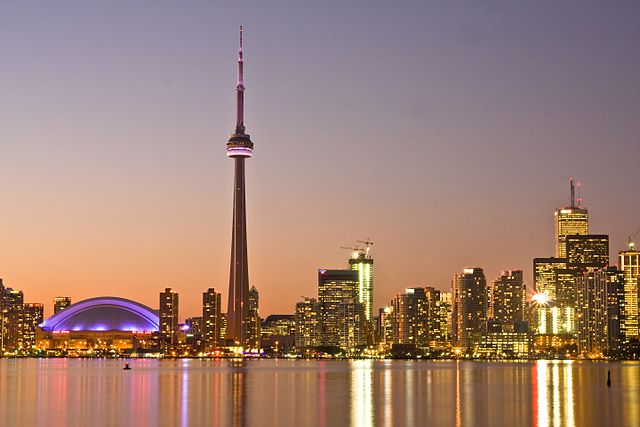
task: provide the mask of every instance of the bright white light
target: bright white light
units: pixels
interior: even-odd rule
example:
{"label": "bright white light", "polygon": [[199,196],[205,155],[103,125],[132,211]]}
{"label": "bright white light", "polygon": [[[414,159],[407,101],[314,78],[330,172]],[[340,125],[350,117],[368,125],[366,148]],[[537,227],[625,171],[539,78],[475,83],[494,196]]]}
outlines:
{"label": "bright white light", "polygon": [[546,292],[538,293],[534,294],[531,298],[532,301],[538,305],[542,305],[546,306],[550,303],[550,298],[548,292],[544,291]]}

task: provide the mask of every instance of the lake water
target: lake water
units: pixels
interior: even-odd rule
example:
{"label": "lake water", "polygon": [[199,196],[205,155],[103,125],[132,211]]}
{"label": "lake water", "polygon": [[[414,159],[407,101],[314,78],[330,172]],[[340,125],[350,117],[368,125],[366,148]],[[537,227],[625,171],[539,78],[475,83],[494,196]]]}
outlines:
{"label": "lake water", "polygon": [[[503,426],[640,426],[640,364],[544,361],[530,362],[382,361],[228,360],[128,360],[133,370],[123,371],[123,360],[71,359],[1,359],[0,364],[0,426],[330,426]],[[609,369],[613,380],[610,389],[605,385]]]}

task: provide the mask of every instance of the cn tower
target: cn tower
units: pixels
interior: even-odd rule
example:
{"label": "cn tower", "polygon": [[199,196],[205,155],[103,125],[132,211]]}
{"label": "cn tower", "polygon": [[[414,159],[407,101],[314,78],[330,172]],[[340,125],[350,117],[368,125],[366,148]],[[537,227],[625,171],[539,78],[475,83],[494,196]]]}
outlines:
{"label": "cn tower", "polygon": [[252,157],[253,145],[249,135],[245,133],[244,116],[243,52],[242,27],[240,27],[240,46],[238,56],[238,82],[236,87],[237,99],[237,118],[235,131],[230,137],[226,145],[227,149],[227,156],[233,159],[235,163],[233,222],[230,267],[230,275],[227,318],[227,339],[233,339],[236,345],[244,346],[246,339],[246,323],[248,308],[248,299],[249,291],[247,245],[245,189],[245,159]]}

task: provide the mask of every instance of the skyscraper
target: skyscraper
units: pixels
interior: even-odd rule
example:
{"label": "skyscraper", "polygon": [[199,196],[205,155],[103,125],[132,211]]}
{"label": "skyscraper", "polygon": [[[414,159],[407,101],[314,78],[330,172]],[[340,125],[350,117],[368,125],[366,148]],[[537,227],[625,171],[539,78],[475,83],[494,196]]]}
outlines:
{"label": "skyscraper", "polygon": [[327,346],[334,346],[339,347],[343,337],[342,336],[343,330],[341,326],[344,322],[344,302],[356,302],[359,304],[357,295],[359,283],[358,271],[349,270],[330,270],[320,269],[318,272],[318,293],[321,312],[321,344]]}
{"label": "skyscraper", "polygon": [[240,27],[240,47],[238,55],[238,80],[236,88],[237,98],[237,117],[235,131],[230,137],[226,145],[228,157],[234,159],[235,178],[234,183],[234,198],[230,274],[227,319],[226,338],[232,340],[240,346],[246,345],[246,323],[248,311],[249,286],[248,271],[247,248],[246,210],[245,199],[245,159],[252,157],[253,145],[249,135],[245,133],[244,116],[244,93],[245,87],[243,81],[243,60],[242,27]]}
{"label": "skyscraper", "polygon": [[357,248],[353,251],[352,256],[349,260],[349,265],[351,270],[358,271],[359,282],[358,291],[358,301],[364,305],[366,320],[371,321],[373,317],[373,282],[374,278],[373,271],[373,265],[374,261],[369,254],[369,251],[371,242],[367,241],[367,245],[366,249],[361,249]]}
{"label": "skyscraper", "polygon": [[221,316],[221,294],[213,288],[209,288],[203,295],[202,309],[203,311],[202,319],[203,323],[203,342],[205,351],[210,351],[220,345],[221,341],[220,335],[222,319]]}
{"label": "skyscraper", "polygon": [[71,298],[69,297],[55,297],[54,300],[54,314],[55,314],[62,310],[71,305]]}
{"label": "skyscraper", "polygon": [[567,235],[565,238],[566,250],[567,268],[579,271],[600,269],[609,266],[609,235],[591,235],[585,234],[583,235]]}
{"label": "skyscraper", "polygon": [[636,250],[633,243],[630,241],[628,250],[619,252],[619,269],[623,272],[624,278],[624,291],[625,299],[623,332],[628,339],[640,337],[639,328],[639,303],[640,271],[640,251]]}
{"label": "skyscraper", "polygon": [[557,270],[566,269],[566,259],[562,258],[552,258],[535,258],[533,261],[534,283],[535,291],[537,293],[546,293],[551,301],[556,299],[557,274]]}
{"label": "skyscraper", "polygon": [[162,293],[161,291],[159,301],[160,307],[159,312],[161,344],[162,348],[166,350],[173,348],[178,344],[178,340],[179,328],[178,324],[179,302],[179,296],[177,292],[173,292],[170,288],[166,288]]}
{"label": "skyscraper", "polygon": [[428,331],[429,307],[426,293],[424,288],[418,287],[414,288],[408,288],[402,293],[397,294],[391,303],[392,311],[394,314],[393,329],[394,342],[398,344],[411,344],[420,347],[426,347],[428,344]]}
{"label": "skyscraper", "polygon": [[575,198],[575,188],[572,178],[570,181],[570,205],[562,208],[555,211],[556,250],[556,257],[561,258],[566,258],[566,236],[571,235],[583,235],[588,234],[588,210],[580,206],[581,199],[578,197],[578,204],[576,207]]}
{"label": "skyscraper", "polygon": [[458,346],[466,348],[472,346],[479,339],[481,334],[486,331],[487,297],[487,290],[486,279],[482,268],[465,268],[462,273],[457,273],[452,282],[452,336],[454,343]]}
{"label": "skyscraper", "polygon": [[515,323],[524,320],[524,309],[526,297],[526,288],[523,279],[523,274],[522,270],[515,270],[511,271],[503,271],[500,276],[493,281],[490,291],[490,315],[491,319],[499,324],[504,331],[513,330]]}

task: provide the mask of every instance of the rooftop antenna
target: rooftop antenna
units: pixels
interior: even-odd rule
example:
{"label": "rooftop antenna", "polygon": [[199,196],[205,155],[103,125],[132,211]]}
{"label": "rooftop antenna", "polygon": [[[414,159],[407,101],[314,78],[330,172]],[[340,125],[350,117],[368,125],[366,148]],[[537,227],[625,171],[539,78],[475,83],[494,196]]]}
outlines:
{"label": "rooftop antenna", "polygon": [[244,92],[245,88],[243,82],[243,28],[244,27],[240,26],[240,45],[238,55],[238,83],[236,88],[237,92],[237,115],[236,134],[244,134],[245,130],[244,121]]}
{"label": "rooftop antenna", "polygon": [[582,206],[581,188],[581,184],[579,181],[577,184],[577,194],[578,208],[581,208]]}
{"label": "rooftop antenna", "polygon": [[570,178],[570,207],[573,208],[575,207],[575,193],[574,182],[573,178]]}

